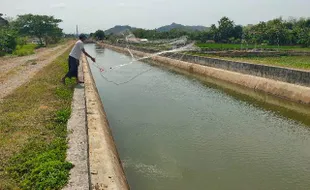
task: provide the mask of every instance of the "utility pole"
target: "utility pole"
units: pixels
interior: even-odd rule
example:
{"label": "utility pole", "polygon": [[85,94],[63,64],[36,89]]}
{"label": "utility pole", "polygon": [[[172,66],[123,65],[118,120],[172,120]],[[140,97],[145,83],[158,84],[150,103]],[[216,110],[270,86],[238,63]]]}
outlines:
{"label": "utility pole", "polygon": [[76,35],[77,39],[79,35],[78,26],[79,25],[76,25]]}

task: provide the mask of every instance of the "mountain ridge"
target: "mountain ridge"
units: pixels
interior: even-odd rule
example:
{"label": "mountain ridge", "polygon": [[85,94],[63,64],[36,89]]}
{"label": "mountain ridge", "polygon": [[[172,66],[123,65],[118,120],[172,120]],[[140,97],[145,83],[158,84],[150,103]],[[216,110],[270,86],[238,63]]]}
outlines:
{"label": "mountain ridge", "polygon": [[[191,26],[179,24],[173,22],[172,24],[159,27],[160,28],[156,28],[153,30],[156,30],[160,32],[167,32],[173,29],[178,29],[190,32],[197,31],[202,31],[207,30],[210,28],[201,25],[197,25]],[[118,34],[126,30],[128,30],[132,31],[138,28],[127,25],[115,25],[115,26],[107,30],[105,30],[105,33],[109,35],[110,34]]]}

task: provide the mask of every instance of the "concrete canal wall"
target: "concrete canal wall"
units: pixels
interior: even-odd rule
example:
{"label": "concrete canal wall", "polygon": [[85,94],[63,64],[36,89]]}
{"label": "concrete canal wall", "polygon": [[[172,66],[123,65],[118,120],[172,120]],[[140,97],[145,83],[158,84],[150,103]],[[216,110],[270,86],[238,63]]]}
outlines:
{"label": "concrete canal wall", "polygon": [[89,65],[84,55],[81,62],[83,66],[85,93],[86,121],[87,123],[89,151],[88,158],[89,156],[89,169],[90,177],[91,189],[100,190],[128,190],[129,188],[123,169],[114,141],[109,125],[104,108],[97,90]]}
{"label": "concrete canal wall", "polygon": [[[294,84],[297,84],[310,87],[310,72],[302,70],[285,68],[259,64],[253,64],[249,63],[232,61],[215,58],[204,57],[195,55],[190,55],[186,54],[184,55],[180,53],[167,53],[160,56],[170,57],[174,57],[178,58],[182,57],[182,61],[198,64],[211,67],[233,71],[245,74],[248,74],[256,76],[261,77],[277,80]],[[155,53],[159,50],[154,49],[139,47],[130,47],[131,49],[148,53]],[[126,46],[120,45],[122,48]]]}
{"label": "concrete canal wall", "polygon": [[[270,94],[282,98],[304,104],[310,105],[310,88],[308,87],[310,83],[310,73],[305,71],[293,70],[284,68],[272,67],[267,66],[234,62],[222,60],[217,60],[194,56],[195,58],[191,57],[183,58],[182,61],[162,56],[153,56],[152,54],[135,50],[131,50],[132,53],[140,57],[151,56],[151,59],[162,64],[168,65],[201,75],[218,79],[243,86]],[[119,52],[128,54],[129,52],[125,48],[106,44],[101,44],[102,46]]]}

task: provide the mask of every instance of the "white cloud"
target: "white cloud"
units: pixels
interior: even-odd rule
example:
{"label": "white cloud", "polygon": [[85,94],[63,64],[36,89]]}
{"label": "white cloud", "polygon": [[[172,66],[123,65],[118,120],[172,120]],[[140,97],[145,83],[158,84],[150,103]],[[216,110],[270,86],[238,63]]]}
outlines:
{"label": "white cloud", "polygon": [[65,8],[66,6],[66,4],[64,3],[56,3],[58,4],[53,4],[49,6],[52,8]]}

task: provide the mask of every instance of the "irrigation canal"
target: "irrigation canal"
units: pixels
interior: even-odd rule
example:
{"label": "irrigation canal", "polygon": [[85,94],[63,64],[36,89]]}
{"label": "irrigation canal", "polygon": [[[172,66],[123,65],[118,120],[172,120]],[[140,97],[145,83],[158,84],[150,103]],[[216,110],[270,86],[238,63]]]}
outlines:
{"label": "irrigation canal", "polygon": [[[129,184],[133,190],[144,190],[148,189],[169,190],[208,189],[227,190],[236,189],[240,190],[293,189],[305,190],[310,188],[310,122],[306,107],[295,105],[296,110],[302,110],[303,114],[278,106],[263,101],[272,98],[249,90],[249,94],[257,93],[257,97],[265,96],[262,98],[255,98],[241,94],[228,88],[229,84],[221,85],[215,83],[210,79],[201,79],[195,76],[179,73],[170,69],[139,62],[112,71],[108,68],[130,62],[131,58],[108,49],[96,49],[95,45],[89,44],[85,47],[90,54],[96,55],[97,63],[106,70],[103,74],[105,78],[101,76],[99,71],[94,65],[90,64],[100,96],[101,96]],[[122,85],[113,84],[123,82],[138,75],[139,76]],[[292,104],[280,100],[276,100],[285,104]]]}

